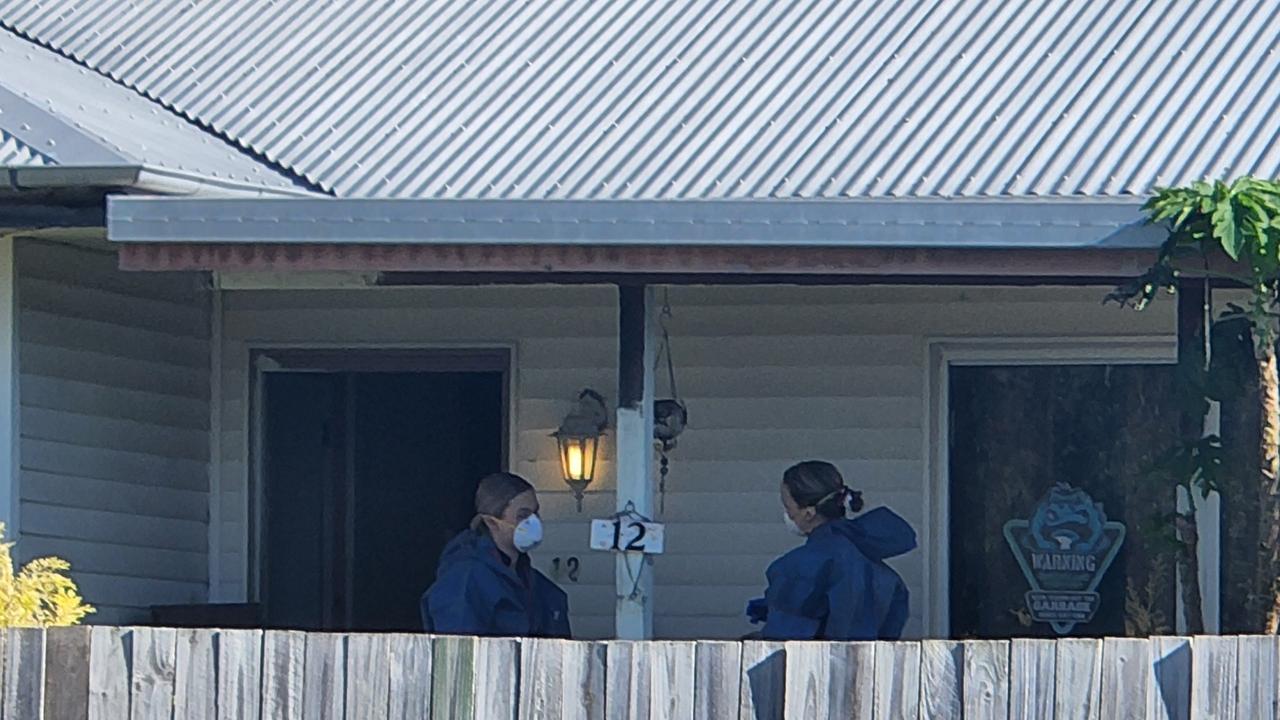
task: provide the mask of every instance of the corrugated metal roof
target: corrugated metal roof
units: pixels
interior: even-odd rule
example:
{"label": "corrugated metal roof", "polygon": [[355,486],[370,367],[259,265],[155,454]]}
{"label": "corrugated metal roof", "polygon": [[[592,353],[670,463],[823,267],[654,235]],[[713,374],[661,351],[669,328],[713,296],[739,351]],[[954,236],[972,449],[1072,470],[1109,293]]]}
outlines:
{"label": "corrugated metal roof", "polygon": [[1280,4],[1271,0],[1200,1],[1196,0],[733,0],[315,0],[307,2],[244,0],[0,0],[0,24],[56,48],[325,188],[350,196],[549,198],[626,198],[1122,196],[1206,176],[1280,175],[1280,54]]}
{"label": "corrugated metal roof", "polygon": [[41,166],[55,164],[52,159],[0,128],[0,166]]}
{"label": "corrugated metal roof", "polygon": [[[297,189],[296,181],[262,163],[240,149],[204,131],[130,89],[9,32],[0,33],[0,145],[3,149],[4,138],[11,138],[28,148],[38,148],[46,164],[73,165],[148,165],[247,185]],[[14,162],[0,149],[0,165],[32,163]]]}

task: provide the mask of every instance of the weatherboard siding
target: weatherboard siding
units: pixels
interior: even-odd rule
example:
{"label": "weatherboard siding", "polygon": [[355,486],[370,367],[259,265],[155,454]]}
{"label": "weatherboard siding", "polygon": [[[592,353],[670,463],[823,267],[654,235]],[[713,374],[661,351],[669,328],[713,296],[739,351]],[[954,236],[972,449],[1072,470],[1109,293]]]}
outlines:
{"label": "weatherboard siding", "polygon": [[125,273],[117,270],[114,253],[36,241],[20,241],[17,248],[19,310],[20,416],[20,558],[54,554],[68,559],[86,599],[100,609],[93,622],[134,622],[147,619],[148,605],[205,601],[208,584],[209,331],[208,298],[194,275]]}
{"label": "weatherboard siding", "polygon": [[[741,618],[746,601],[762,592],[767,563],[796,544],[781,523],[777,486],[782,470],[797,459],[816,457],[835,461],[871,506],[887,504],[924,532],[926,339],[959,336],[1087,337],[1169,334],[1173,331],[1172,303],[1161,303],[1143,315],[1100,304],[1104,288],[769,287],[676,287],[669,289],[678,388],[690,406],[691,424],[672,455],[666,503],[667,553],[656,561],[655,629],[661,637],[735,637],[752,629]],[[614,590],[611,558],[585,549],[589,519],[613,513],[612,434],[607,440],[598,480],[580,515],[559,479],[554,444],[548,437],[584,385],[602,391],[612,404],[616,395],[616,291],[606,287],[480,287],[313,291],[235,291],[224,295],[220,564],[214,597],[234,601],[248,594],[247,437],[250,347],[274,345],[430,346],[505,345],[514,348],[512,467],[539,486],[547,537],[535,560],[548,573],[555,558],[579,557],[579,583],[561,581],[570,594],[575,630],[587,638],[611,635]],[[893,562],[911,587],[913,600],[909,636],[924,630],[926,554],[923,549]],[[660,396],[666,393],[664,373],[658,372]]]}

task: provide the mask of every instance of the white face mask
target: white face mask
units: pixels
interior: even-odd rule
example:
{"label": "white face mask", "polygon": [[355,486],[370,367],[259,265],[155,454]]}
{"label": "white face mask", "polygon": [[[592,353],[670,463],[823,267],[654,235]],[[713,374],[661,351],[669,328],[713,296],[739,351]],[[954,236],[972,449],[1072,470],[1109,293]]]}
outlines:
{"label": "white face mask", "polygon": [[805,536],[804,531],[799,527],[791,516],[783,509],[783,515],[784,523],[788,531],[793,534],[799,536]]}
{"label": "white face mask", "polygon": [[532,551],[543,541],[543,530],[540,518],[536,515],[531,515],[518,523],[515,527],[513,537],[513,544],[518,551],[525,553]]}

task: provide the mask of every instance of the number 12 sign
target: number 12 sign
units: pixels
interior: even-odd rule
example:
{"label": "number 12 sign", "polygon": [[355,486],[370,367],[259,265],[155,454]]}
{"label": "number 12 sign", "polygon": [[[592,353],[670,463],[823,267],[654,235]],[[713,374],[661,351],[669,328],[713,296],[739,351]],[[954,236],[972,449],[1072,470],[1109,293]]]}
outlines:
{"label": "number 12 sign", "polygon": [[621,518],[599,519],[592,520],[590,547],[594,550],[625,552],[639,552],[647,554],[662,554],[664,550],[664,526],[660,523],[647,522],[627,517]]}

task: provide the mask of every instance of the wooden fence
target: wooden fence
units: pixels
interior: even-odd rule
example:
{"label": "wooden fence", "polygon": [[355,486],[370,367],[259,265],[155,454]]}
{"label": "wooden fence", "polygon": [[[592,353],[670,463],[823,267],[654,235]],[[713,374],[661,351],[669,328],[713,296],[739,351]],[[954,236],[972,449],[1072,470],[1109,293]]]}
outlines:
{"label": "wooden fence", "polygon": [[103,719],[394,720],[429,718],[860,718],[1082,718],[1276,718],[1279,637],[1227,637],[1087,640],[939,641],[887,643],[582,642],[387,635],[96,627],[1,632],[3,719]]}

